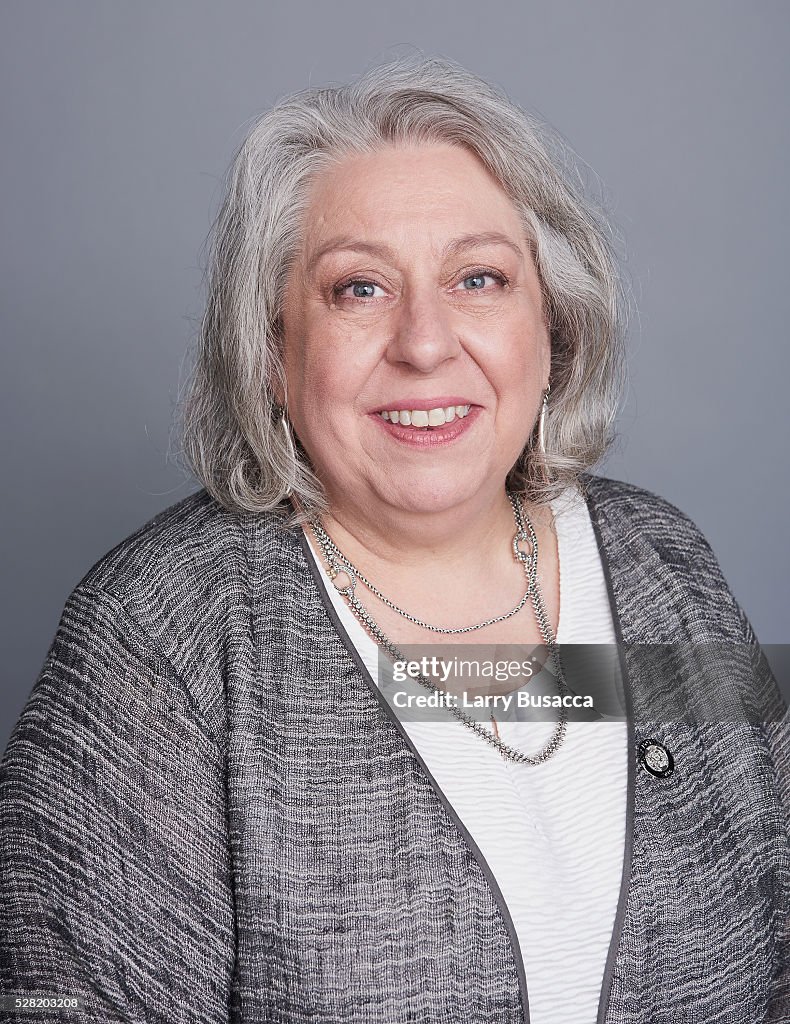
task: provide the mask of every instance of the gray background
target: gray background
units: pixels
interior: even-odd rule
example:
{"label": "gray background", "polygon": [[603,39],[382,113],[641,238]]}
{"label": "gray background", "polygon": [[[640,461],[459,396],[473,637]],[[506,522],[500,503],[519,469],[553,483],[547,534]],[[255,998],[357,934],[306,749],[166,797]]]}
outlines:
{"label": "gray background", "polygon": [[626,268],[639,312],[630,330],[630,385],[617,445],[602,470],[662,493],[693,517],[709,538],[736,595],[764,643],[787,643],[789,552],[785,531],[788,504],[786,386],[788,369],[787,186],[790,5],[783,0],[551,1],[486,5],[479,0],[307,3],[79,0],[0,3],[0,114],[2,385],[4,499],[0,751],[41,667],[68,592],[100,556],[158,511],[196,489],[171,459],[172,416],[202,307],[202,245],[221,196],[221,176],[252,119],[284,93],[312,84],[346,80],[379,61],[411,48],[452,57],[495,83],[557,127],[600,179],[616,225],[626,240]]}

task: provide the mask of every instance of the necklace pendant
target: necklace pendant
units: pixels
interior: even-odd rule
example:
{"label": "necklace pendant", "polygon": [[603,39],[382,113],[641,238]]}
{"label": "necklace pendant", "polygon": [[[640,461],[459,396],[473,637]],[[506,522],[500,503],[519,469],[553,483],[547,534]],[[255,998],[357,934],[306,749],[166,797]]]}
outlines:
{"label": "necklace pendant", "polygon": [[527,565],[531,564],[534,554],[535,545],[529,535],[525,530],[519,529],[513,539],[513,552],[515,560]]}
{"label": "necklace pendant", "polygon": [[356,579],[353,573],[347,569],[338,569],[333,567],[331,575],[332,582],[337,590],[341,595],[349,597],[353,596],[356,583]]}

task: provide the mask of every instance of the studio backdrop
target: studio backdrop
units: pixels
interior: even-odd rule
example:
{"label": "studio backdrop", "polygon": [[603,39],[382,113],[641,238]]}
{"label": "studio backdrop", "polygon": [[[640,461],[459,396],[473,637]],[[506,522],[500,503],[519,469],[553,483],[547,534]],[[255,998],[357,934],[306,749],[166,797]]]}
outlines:
{"label": "studio backdrop", "polygon": [[40,669],[67,595],[96,560],[153,515],[199,487],[178,465],[177,411],[202,310],[204,243],[222,195],[222,176],[251,122],[280,96],[308,85],[344,81],[401,52],[448,55],[493,83],[557,128],[581,158],[585,185],[606,207],[616,230],[632,307],[628,341],[629,380],[614,448],[598,471],[657,491],[692,517],[709,539],[732,588],[765,645],[787,642],[790,562],[786,523],[789,494],[787,448],[788,300],[786,247],[790,6],[777,0],[673,0],[659,5],[628,0],[517,2],[490,7],[468,0],[437,4],[267,3],[251,0],[142,2],[7,0],[0,6],[1,266],[3,465],[3,676],[0,688],[0,751]]}

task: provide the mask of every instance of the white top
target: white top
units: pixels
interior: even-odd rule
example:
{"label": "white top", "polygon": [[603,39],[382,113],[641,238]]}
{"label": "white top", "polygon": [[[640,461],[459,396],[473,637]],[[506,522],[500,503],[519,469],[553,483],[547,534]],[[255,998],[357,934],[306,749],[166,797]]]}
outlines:
{"label": "white top", "polygon": [[[414,711],[396,712],[427,767],[479,847],[497,881],[512,918],[525,964],[531,1024],[594,1024],[619,895],[624,852],[627,775],[627,737],[625,720],[569,721],[564,742],[551,758],[539,765],[511,763],[446,710],[432,713],[442,720],[414,721]],[[560,571],[560,619],[556,635],[560,644],[611,644],[604,654],[616,660],[615,638],[604,576],[587,506],[576,488],[569,488],[552,503],[557,533]],[[327,576],[309,530],[307,537],[337,612],[376,684],[386,692],[384,674],[380,680],[378,646],[365,632]],[[554,721],[524,721],[514,702],[510,709],[494,711],[502,741],[532,754],[541,749],[553,731]],[[428,694],[417,682],[392,684],[391,673],[388,686]]]}

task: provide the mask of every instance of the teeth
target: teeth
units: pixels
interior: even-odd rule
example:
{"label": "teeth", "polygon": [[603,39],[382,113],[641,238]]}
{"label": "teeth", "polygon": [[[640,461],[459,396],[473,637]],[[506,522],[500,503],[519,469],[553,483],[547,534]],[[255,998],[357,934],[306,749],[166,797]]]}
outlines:
{"label": "teeth", "polygon": [[378,414],[386,421],[419,428],[424,428],[430,426],[440,426],[453,421],[456,417],[463,418],[467,415],[470,409],[470,404],[445,407],[439,407],[429,410],[394,410],[384,411]]}

